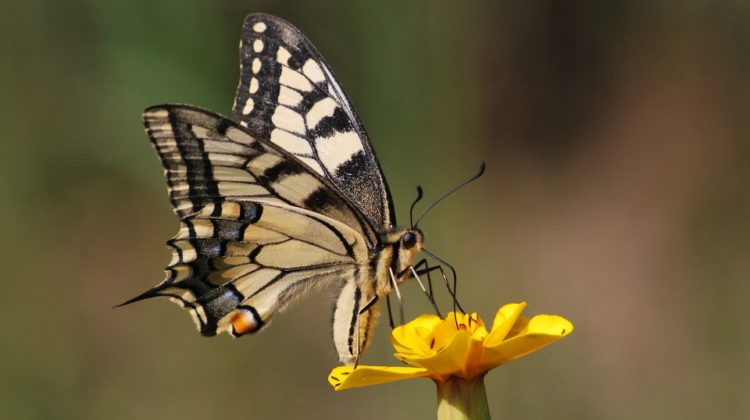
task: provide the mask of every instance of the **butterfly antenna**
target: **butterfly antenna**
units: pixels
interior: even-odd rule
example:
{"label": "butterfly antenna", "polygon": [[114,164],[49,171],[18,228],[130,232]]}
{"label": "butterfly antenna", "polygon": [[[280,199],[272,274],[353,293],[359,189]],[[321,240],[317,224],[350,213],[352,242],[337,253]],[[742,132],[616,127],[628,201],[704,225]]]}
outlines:
{"label": "butterfly antenna", "polygon": [[434,207],[443,200],[460,189],[474,181],[483,175],[486,166],[484,161],[481,161],[479,171],[469,179],[460,184],[449,191],[430,205],[420,216],[414,226],[417,227],[419,223],[426,214]]}
{"label": "butterfly antenna", "polygon": [[423,191],[421,186],[417,185],[417,196],[410,208],[410,226],[413,230],[414,227],[413,220],[413,214],[415,206],[423,197]]}

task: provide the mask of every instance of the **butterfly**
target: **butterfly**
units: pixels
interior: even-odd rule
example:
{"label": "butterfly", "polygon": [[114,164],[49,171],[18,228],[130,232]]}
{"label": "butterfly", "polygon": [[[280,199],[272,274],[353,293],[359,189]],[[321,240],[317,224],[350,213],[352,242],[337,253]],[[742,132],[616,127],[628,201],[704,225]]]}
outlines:
{"label": "butterfly", "polygon": [[240,78],[231,119],[195,106],[170,104],[150,107],[143,114],[144,127],[164,167],[171,206],[181,222],[178,234],[166,244],[173,252],[163,282],[125,303],[166,295],[189,311],[202,335],[212,336],[225,331],[236,337],[261,330],[279,312],[308,291],[338,283],[339,287],[333,313],[333,341],[342,364],[354,364],[369,345],[380,313],[377,303],[411,275],[417,278],[429,268],[413,262],[423,247],[424,233],[417,227],[398,227],[389,188],[369,139],[350,102],[316,47],[295,27],[280,18],[264,14],[251,14],[245,18],[240,46]]}

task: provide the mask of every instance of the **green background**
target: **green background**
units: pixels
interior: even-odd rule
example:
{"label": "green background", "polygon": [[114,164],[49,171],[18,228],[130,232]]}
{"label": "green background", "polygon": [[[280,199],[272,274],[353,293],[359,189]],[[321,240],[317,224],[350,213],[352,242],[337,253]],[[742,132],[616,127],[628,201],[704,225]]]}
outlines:
{"label": "green background", "polygon": [[[328,335],[332,289],[304,299],[259,336],[200,338],[186,313],[167,301],[151,301],[115,310],[110,307],[160,282],[169,254],[163,244],[178,228],[169,207],[161,168],[140,125],[140,112],[149,105],[167,102],[193,103],[229,115],[238,75],[237,47],[243,16],[253,10],[274,13],[292,22],[308,35],[324,54],[362,116],[388,178],[402,224],[419,183],[425,187],[428,202],[476,170],[479,160],[487,161],[488,171],[480,181],[440,205],[423,223],[429,247],[459,268],[462,305],[490,321],[502,303],[528,300],[527,313],[557,313],[573,321],[576,331],[562,342],[489,373],[486,387],[495,418],[688,419],[750,417],[750,145],[748,138],[750,35],[750,9],[745,1],[536,1],[330,2],[5,0],[0,18],[0,208],[3,279],[0,289],[0,417],[13,419],[258,418],[432,418],[436,391],[427,379],[334,393],[325,378],[337,361]],[[386,325],[381,325],[366,364],[393,364]],[[407,318],[430,310],[412,283],[405,287]]]}

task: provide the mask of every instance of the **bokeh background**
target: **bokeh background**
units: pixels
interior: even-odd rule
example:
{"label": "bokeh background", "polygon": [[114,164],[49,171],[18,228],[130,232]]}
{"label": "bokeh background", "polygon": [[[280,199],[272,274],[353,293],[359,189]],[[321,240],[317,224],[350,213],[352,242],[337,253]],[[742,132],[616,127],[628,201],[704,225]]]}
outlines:
{"label": "bokeh background", "polygon": [[[162,171],[141,127],[140,112],[149,105],[167,102],[192,103],[229,115],[238,73],[237,47],[243,15],[256,10],[277,14],[298,25],[326,56],[365,122],[390,183],[402,223],[419,183],[426,187],[427,202],[472,173],[483,159],[489,168],[480,181],[441,204],[423,223],[431,249],[458,267],[462,304],[490,320],[501,303],[528,300],[528,313],[558,313],[570,318],[577,328],[568,339],[493,372],[486,378],[491,410],[499,418],[663,419],[749,418],[750,412],[750,147],[748,127],[750,68],[750,7],[744,1],[581,1],[363,2],[187,1],[5,0],[0,20],[0,208],[3,279],[0,289],[0,417],[12,419],[265,418],[432,418],[435,388],[427,379],[335,393],[325,379],[337,359],[328,336],[332,290],[309,297],[273,322],[260,336],[200,338],[188,316],[167,300],[146,302],[113,311],[112,306],[160,282],[169,255],[162,243],[176,232],[177,222],[169,208]],[[365,364],[392,364],[387,325],[382,325]],[[414,284],[405,290],[408,318],[430,310]]]}

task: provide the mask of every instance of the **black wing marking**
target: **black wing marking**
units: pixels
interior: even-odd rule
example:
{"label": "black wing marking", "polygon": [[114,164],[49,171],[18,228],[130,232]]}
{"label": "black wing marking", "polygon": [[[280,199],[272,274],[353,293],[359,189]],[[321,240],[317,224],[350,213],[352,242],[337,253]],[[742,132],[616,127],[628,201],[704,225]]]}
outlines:
{"label": "black wing marking", "polygon": [[155,149],[161,159],[166,175],[170,200],[177,215],[183,220],[211,203],[217,210],[222,202],[229,200],[243,200],[286,204],[318,213],[343,223],[355,230],[373,245],[378,239],[367,221],[347,199],[339,194],[335,186],[315,173],[287,152],[274,144],[254,138],[247,130],[233,121],[206,110],[186,105],[162,105],[150,108],[144,112],[144,125]]}
{"label": "black wing marking", "polygon": [[296,156],[318,173],[330,179],[359,209],[376,228],[382,231],[395,225],[395,215],[388,187],[370,141],[351,104],[321,55],[307,38],[295,27],[282,19],[264,14],[251,14],[245,19],[240,50],[241,75],[234,104],[234,117],[262,138],[270,140]]}
{"label": "black wing marking", "polygon": [[367,287],[369,279],[360,277],[364,273],[358,269],[341,287],[334,307],[332,332],[334,344],[339,354],[340,361],[345,364],[355,364],[358,357],[362,355],[368,348],[380,315],[379,305],[373,303],[373,299],[377,299],[377,293],[371,287]]}
{"label": "black wing marking", "polygon": [[167,244],[173,250],[173,259],[166,269],[166,277],[159,285],[125,303],[166,295],[189,310],[202,334],[211,335],[224,331],[237,335],[254,332],[268,323],[273,315],[308,290],[337,281],[351,279],[369,259],[369,247],[376,243],[377,238],[362,214],[327,180],[316,174],[290,154],[276,145],[255,138],[235,122],[208,111],[185,105],[163,105],[150,108],[144,114],[144,124],[164,167],[173,209],[181,220],[181,231]]}
{"label": "black wing marking", "polygon": [[244,201],[224,201],[219,204],[209,204],[182,221],[178,234],[166,244],[173,250],[173,259],[166,269],[166,278],[158,285],[127,303],[158,296],[169,297],[189,311],[202,335],[211,336],[221,332],[228,332],[235,336],[256,332],[269,323],[273,315],[310,290],[351,278],[358,272],[358,265],[367,260],[367,248],[362,237],[352,229],[343,224],[319,214],[285,204]]}

